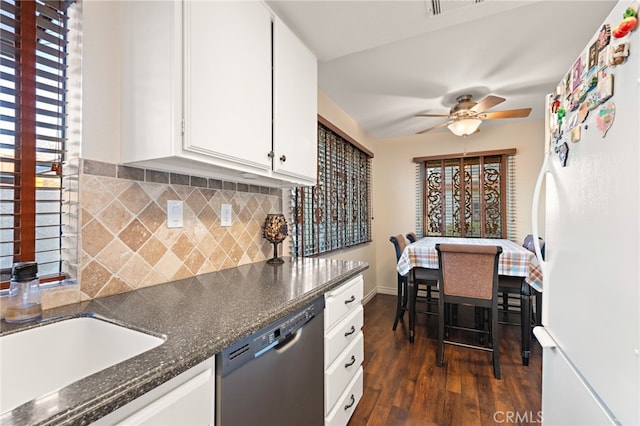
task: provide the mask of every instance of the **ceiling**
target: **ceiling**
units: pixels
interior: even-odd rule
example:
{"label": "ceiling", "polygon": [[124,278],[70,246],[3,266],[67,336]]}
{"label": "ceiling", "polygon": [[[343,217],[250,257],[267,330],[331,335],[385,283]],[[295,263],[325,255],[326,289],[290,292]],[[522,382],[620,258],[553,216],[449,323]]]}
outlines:
{"label": "ceiling", "polygon": [[[507,99],[489,111],[532,107],[532,113],[528,118],[508,119],[513,121],[543,119],[544,95],[552,91],[596,32],[614,5],[615,1],[503,0],[319,0],[266,1],[269,5],[318,57],[318,88],[362,126],[372,138],[381,139],[410,135],[446,120],[438,118],[413,117],[418,113],[447,113],[459,94],[472,94],[476,102],[490,93]],[[482,129],[502,124],[506,120],[493,120],[482,123]],[[448,131],[445,126],[435,132]]]}

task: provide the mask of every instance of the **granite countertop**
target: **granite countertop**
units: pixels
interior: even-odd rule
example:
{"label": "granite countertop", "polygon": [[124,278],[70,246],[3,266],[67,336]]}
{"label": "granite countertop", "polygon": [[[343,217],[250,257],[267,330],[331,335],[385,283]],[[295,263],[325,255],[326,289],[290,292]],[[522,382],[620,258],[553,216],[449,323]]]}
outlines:
{"label": "granite countertop", "polygon": [[[300,307],[368,268],[367,262],[301,258],[296,259],[286,258],[285,264],[274,266],[264,262],[251,264],[111,296],[48,310],[43,313],[43,321],[47,323],[60,317],[94,314],[135,329],[166,337],[166,341],[159,346],[123,362],[87,377],[42,398],[28,402],[0,416],[0,425],[47,424],[89,424],[223,350],[230,345]],[[2,321],[2,334],[13,332],[15,327]],[[41,325],[33,322],[20,328]]]}

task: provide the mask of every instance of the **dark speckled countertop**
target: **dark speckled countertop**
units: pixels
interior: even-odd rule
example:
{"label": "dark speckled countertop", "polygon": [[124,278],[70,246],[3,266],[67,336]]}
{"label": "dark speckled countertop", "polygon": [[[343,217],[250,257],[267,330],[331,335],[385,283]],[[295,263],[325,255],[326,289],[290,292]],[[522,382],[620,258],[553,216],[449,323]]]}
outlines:
{"label": "dark speckled countertop", "polygon": [[[275,266],[263,262],[251,264],[111,296],[48,310],[43,313],[43,322],[62,317],[93,314],[136,329],[166,336],[166,341],[159,346],[137,356],[78,381],[44,398],[28,402],[0,416],[0,425],[52,424],[88,424],[111,412],[192,367],[218,353],[231,344],[249,335],[321,295],[368,268],[366,262],[303,258],[295,259],[286,258],[286,264]],[[15,326],[2,322],[2,334],[14,332]],[[41,324],[31,323],[21,327],[33,327]]]}

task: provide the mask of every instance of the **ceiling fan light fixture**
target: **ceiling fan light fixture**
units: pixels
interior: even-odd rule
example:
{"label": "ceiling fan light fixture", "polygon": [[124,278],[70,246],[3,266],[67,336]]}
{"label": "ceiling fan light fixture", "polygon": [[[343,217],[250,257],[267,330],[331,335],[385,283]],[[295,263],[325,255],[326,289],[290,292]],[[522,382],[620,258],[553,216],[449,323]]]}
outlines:
{"label": "ceiling fan light fixture", "polygon": [[478,128],[482,122],[482,120],[477,118],[466,118],[464,119],[456,120],[447,126],[450,131],[454,134],[458,136],[467,136],[472,134],[477,131]]}

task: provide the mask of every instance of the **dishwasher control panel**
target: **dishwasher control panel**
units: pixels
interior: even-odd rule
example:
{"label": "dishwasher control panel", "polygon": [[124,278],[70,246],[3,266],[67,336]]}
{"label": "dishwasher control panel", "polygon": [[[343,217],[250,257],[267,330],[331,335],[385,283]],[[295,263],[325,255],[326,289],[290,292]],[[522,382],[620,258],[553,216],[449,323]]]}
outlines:
{"label": "dishwasher control panel", "polygon": [[320,296],[312,302],[300,308],[268,326],[263,328],[252,335],[234,344],[223,351],[221,359],[222,363],[222,376],[225,376],[249,361],[262,355],[293,337],[298,330],[324,310],[324,297]]}

